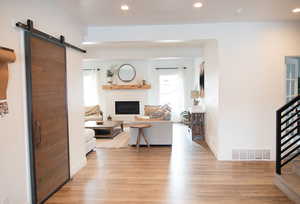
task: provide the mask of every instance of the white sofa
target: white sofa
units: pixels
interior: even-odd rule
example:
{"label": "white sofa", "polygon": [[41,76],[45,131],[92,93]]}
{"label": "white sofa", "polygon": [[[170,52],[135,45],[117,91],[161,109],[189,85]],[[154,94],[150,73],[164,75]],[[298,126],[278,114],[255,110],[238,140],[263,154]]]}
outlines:
{"label": "white sofa", "polygon": [[96,146],[95,132],[94,130],[85,128],[84,133],[85,150],[86,154],[87,154],[92,151],[95,150]]}

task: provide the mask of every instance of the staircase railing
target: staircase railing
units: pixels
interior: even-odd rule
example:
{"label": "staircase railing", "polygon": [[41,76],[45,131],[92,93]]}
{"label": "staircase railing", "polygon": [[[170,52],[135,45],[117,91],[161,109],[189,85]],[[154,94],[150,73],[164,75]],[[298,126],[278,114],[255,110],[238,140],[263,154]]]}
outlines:
{"label": "staircase railing", "polygon": [[289,163],[299,155],[300,155],[300,135],[299,137],[300,131],[300,94],[282,107],[276,112],[276,173],[281,174],[282,167]]}

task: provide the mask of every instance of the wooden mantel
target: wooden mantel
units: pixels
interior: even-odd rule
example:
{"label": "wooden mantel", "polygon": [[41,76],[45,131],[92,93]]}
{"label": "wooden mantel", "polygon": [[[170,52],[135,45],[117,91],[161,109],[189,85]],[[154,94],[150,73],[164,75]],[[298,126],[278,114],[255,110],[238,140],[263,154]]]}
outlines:
{"label": "wooden mantel", "polygon": [[151,89],[151,85],[104,85],[103,84],[102,89],[107,90],[134,90],[147,89]]}

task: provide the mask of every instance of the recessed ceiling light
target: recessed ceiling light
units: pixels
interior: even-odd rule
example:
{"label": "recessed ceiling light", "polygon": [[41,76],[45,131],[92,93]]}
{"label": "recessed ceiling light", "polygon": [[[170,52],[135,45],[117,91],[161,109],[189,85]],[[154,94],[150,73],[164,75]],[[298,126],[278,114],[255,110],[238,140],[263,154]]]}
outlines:
{"label": "recessed ceiling light", "polygon": [[296,8],[291,11],[294,13],[299,13],[300,12],[300,8]]}
{"label": "recessed ceiling light", "polygon": [[83,44],[81,45],[94,45],[99,43],[97,42],[95,42],[85,41],[81,43]]}
{"label": "recessed ceiling light", "polygon": [[121,6],[121,10],[125,11],[129,10],[129,6],[125,4]]}
{"label": "recessed ceiling light", "polygon": [[195,2],[193,6],[196,8],[200,8],[204,6],[203,5],[201,2],[196,2],[196,4]]}

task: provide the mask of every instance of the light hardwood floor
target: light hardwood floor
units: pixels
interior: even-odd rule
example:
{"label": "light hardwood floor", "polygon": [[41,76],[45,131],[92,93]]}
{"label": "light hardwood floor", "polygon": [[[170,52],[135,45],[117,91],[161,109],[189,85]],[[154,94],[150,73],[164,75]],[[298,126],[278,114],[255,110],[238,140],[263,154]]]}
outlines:
{"label": "light hardwood floor", "polygon": [[169,147],[161,147],[141,148],[140,152],[136,152],[135,148],[119,149],[98,149],[96,153],[93,153],[88,156],[88,165],[76,175],[73,180],[66,185],[49,200],[46,204],[138,204],[208,204],[212,203],[223,204],[235,203],[240,204],[281,203],[279,204],[291,203],[285,195],[275,187],[273,183],[274,169],[274,162],[225,162],[217,161],[212,154],[205,146],[194,143],[188,139],[186,128],[177,124],[174,128],[174,144],[172,149]]}

